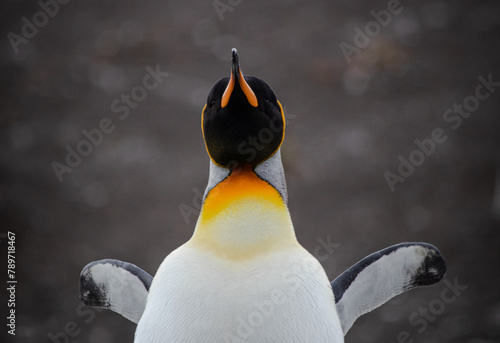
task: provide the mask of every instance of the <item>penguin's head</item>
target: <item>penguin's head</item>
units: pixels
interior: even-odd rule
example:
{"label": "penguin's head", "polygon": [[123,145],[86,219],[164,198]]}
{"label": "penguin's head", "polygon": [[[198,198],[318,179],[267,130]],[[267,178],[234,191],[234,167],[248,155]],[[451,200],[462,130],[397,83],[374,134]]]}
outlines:
{"label": "penguin's head", "polygon": [[202,131],[208,153],[213,162],[218,165],[232,170],[238,167],[254,167],[273,155],[280,147],[284,137],[285,123],[283,110],[273,91],[267,83],[256,77],[243,75],[240,68],[237,50],[232,48],[232,61],[231,76],[219,80],[213,87],[209,93],[206,104],[202,112]]}

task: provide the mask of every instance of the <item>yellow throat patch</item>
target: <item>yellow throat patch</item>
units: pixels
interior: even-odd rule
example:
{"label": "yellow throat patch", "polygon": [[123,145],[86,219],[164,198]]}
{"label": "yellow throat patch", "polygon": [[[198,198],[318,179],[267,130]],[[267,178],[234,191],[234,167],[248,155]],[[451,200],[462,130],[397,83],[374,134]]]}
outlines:
{"label": "yellow throat patch", "polygon": [[269,250],[285,245],[289,245],[296,242],[295,236],[288,209],[278,191],[268,183],[257,176],[251,168],[242,168],[232,172],[226,179],[221,182],[208,193],[202,208],[191,243],[209,250],[223,257],[231,259],[246,259]]}

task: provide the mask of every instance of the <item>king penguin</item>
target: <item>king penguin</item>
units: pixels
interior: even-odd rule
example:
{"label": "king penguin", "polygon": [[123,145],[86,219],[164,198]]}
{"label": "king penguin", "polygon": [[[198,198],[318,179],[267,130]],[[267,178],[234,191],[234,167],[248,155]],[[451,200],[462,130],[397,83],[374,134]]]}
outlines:
{"label": "king penguin", "polygon": [[447,265],[436,247],[426,243],[401,243],[370,254],[330,282],[320,262],[298,243],[287,205],[287,191],[280,150],[285,134],[285,118],[283,109],[269,85],[258,77],[243,76],[236,48],[231,51],[231,74],[217,82],[210,91],[202,113],[202,133],[210,160],[208,185],[204,194],[201,211],[191,239],[168,255],[160,265],[154,277],[133,264],[111,259],[96,261],[85,266],[80,277],[80,296],[86,305],[111,309],[137,324],[134,343],[281,342],[320,343],[344,342],[345,335],[358,317],[378,307],[393,297],[412,288],[434,284],[443,278]]}

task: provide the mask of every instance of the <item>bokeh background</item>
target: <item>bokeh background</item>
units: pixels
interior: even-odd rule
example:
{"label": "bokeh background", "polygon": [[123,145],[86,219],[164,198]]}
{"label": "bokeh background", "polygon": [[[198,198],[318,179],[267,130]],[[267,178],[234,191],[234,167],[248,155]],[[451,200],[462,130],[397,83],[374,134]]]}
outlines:
{"label": "bokeh background", "polygon": [[[437,245],[449,264],[446,279],[468,287],[453,301],[439,308],[444,282],[401,295],[375,311],[360,318],[347,335],[346,342],[398,342],[399,333],[407,331],[412,342],[446,342],[491,343],[500,341],[500,154],[500,88],[496,88],[454,131],[442,114],[473,95],[481,76],[500,82],[500,3],[496,1],[401,1],[398,13],[348,62],[340,48],[341,42],[354,45],[355,30],[374,20],[371,11],[388,10],[388,1],[217,1],[219,14],[212,1],[72,1],[62,5],[31,38],[13,48],[8,34],[22,35],[23,17],[31,22],[42,7],[35,1],[2,1],[0,143],[1,275],[6,276],[7,231],[16,232],[17,336],[9,336],[2,318],[1,342],[52,342],[51,333],[61,342],[132,342],[135,325],[111,311],[98,312],[82,307],[78,297],[79,272],[87,262],[110,257],[134,263],[153,274],[166,255],[188,239],[194,228],[199,199],[208,179],[208,161],[200,131],[200,114],[210,87],[220,78],[229,75],[230,48],[238,48],[244,74],[260,76],[270,84],[284,106],[288,121],[283,156],[289,190],[289,205],[299,241],[313,253],[321,240],[334,242],[336,248],[321,262],[332,279],[367,254],[403,241],[424,241]],[[400,155],[407,158],[417,147],[414,141],[429,138],[435,128],[442,128],[448,138],[392,192],[383,176],[386,171],[397,173]],[[85,138],[81,131],[97,129],[102,118],[109,118],[115,127],[72,172],[63,173],[61,183],[53,171],[52,162],[65,163],[67,145],[74,149]],[[123,121],[110,105],[142,84],[147,68],[157,68],[169,74],[137,104]],[[422,333],[408,321],[412,314],[432,305],[435,313]],[[7,292],[3,283],[0,303],[1,313],[7,313]],[[73,338],[63,333],[69,325]],[[35,20],[43,25],[43,14]],[[179,209],[191,209],[187,216]]]}

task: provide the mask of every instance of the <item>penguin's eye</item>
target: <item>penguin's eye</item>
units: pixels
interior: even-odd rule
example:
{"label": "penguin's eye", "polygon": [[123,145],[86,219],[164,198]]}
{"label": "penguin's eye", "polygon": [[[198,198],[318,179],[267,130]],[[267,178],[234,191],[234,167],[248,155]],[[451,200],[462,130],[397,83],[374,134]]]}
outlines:
{"label": "penguin's eye", "polygon": [[215,99],[214,101],[213,99],[210,103],[210,107],[214,107],[216,103]]}

